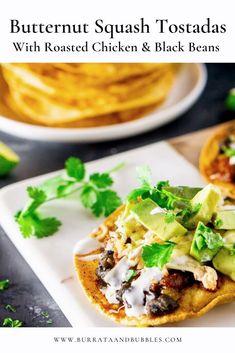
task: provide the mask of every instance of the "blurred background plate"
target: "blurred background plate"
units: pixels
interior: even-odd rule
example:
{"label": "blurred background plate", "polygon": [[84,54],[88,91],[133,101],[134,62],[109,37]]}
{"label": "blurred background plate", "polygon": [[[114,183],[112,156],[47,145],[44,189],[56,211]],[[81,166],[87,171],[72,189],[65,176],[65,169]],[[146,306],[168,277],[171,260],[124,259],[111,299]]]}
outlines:
{"label": "blurred background plate", "polygon": [[165,124],[179,117],[193,105],[199,97],[205,86],[207,78],[207,72],[204,64],[184,64],[167,98],[161,106],[149,114],[139,119],[123,123],[106,126],[90,128],[58,128],[33,125],[17,121],[10,118],[11,113],[8,107],[1,100],[0,105],[0,129],[4,132],[23,138],[34,140],[65,142],[97,142],[123,138],[136,135],[148,131]]}

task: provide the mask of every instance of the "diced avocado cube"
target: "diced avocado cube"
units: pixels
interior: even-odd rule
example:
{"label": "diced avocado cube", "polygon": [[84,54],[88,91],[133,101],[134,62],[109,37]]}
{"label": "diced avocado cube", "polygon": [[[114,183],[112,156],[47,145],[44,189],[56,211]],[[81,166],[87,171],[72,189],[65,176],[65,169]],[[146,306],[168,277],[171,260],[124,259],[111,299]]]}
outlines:
{"label": "diced avocado cube", "polygon": [[234,253],[229,250],[225,248],[222,248],[213,259],[213,265],[215,268],[215,269],[231,278],[234,282],[235,280],[235,253]]}
{"label": "diced avocado cube", "polygon": [[171,241],[175,243],[176,244],[174,249],[177,250],[179,250],[181,254],[189,255],[190,253],[191,246],[192,242],[193,234],[190,232],[187,233],[187,234],[179,236],[175,236],[171,238]]}
{"label": "diced avocado cube", "polygon": [[170,192],[178,197],[190,200],[200,191],[203,189],[198,187],[178,186],[176,187],[169,186],[165,186],[167,187],[163,187],[163,189]]}
{"label": "diced avocado cube", "polygon": [[211,228],[210,228],[206,226],[201,222],[199,222],[194,235],[190,251],[190,255],[200,262],[204,262],[211,261],[214,256],[216,255],[223,245],[223,239],[219,233],[214,233]]}
{"label": "diced avocado cube", "polygon": [[235,210],[221,210],[223,211],[218,211],[215,217],[213,222],[214,226],[216,229],[235,230]]}
{"label": "diced avocado cube", "polygon": [[135,217],[138,221],[164,241],[168,240],[172,237],[178,235],[184,235],[187,231],[187,229],[183,227],[180,223],[175,220],[171,221],[170,223],[166,221],[166,213],[160,208],[158,206],[155,202],[150,199],[145,199],[139,203],[134,206],[131,211]]}
{"label": "diced avocado cube", "polygon": [[191,218],[190,223],[191,226],[197,227],[198,222],[202,222],[206,225],[211,219],[216,210],[221,197],[221,193],[220,193],[219,189],[211,184],[209,184],[195,195],[191,202],[192,207],[196,207],[199,203],[200,207],[199,210],[196,214],[196,215]]}
{"label": "diced avocado cube", "polygon": [[223,236],[224,243],[228,245],[235,244],[235,230],[229,230],[225,232]]}

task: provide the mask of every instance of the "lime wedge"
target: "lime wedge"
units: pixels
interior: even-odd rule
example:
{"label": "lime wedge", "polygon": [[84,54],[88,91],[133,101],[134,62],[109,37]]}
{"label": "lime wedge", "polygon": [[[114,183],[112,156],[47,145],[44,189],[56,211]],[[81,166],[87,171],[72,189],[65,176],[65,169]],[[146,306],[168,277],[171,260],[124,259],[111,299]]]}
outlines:
{"label": "lime wedge", "polygon": [[7,146],[4,143],[0,142],[0,177],[3,176],[7,175],[19,162],[20,160],[19,156],[11,149]]}

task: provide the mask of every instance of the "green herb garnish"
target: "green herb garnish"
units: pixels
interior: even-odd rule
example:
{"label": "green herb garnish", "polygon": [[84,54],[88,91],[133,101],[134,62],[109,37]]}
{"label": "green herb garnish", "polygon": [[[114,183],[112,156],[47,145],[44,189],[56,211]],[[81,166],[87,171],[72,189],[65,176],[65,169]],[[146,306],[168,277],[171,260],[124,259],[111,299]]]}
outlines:
{"label": "green herb garnish", "polygon": [[53,322],[53,321],[50,317],[49,313],[47,311],[43,311],[42,313],[41,311],[41,316],[46,319],[47,319],[46,323],[48,324],[52,324]]}
{"label": "green herb garnish", "polygon": [[211,228],[210,228],[206,226],[201,222],[200,221],[195,232],[196,239],[196,243],[199,250],[201,250],[206,247],[211,250],[219,250],[223,245],[223,239],[219,233],[214,233]]}
{"label": "green herb garnish", "polygon": [[143,249],[142,258],[146,267],[158,267],[161,269],[165,264],[169,262],[171,256],[175,245],[175,243],[169,241],[163,244],[155,243],[154,243],[150,245],[143,246]]}
{"label": "green herb garnish", "polygon": [[136,200],[139,196],[143,199],[150,198],[155,202],[162,208],[169,210],[173,210],[177,208],[183,209],[190,206],[190,200],[179,196],[173,193],[168,190],[169,186],[170,186],[169,181],[162,181],[158,182],[156,186],[153,186],[151,182],[151,173],[149,168],[145,166],[137,168],[138,178],[139,182],[140,180],[141,186],[133,190],[129,193],[128,197],[128,201]]}
{"label": "green herb garnish", "polygon": [[5,305],[5,309],[11,312],[15,312],[14,313],[16,312],[16,308],[10,304],[6,304],[8,305]]}
{"label": "green herb garnish", "polygon": [[196,229],[192,243],[190,251],[190,255],[197,259],[200,262],[207,262],[212,260],[212,259],[224,245],[223,239],[219,233],[215,233],[212,229],[207,226],[206,226],[201,222],[199,222]]}
{"label": "green herb garnish", "polygon": [[42,313],[41,311],[41,316],[44,318],[48,319],[49,317],[49,313],[47,311],[43,311]]}
{"label": "green herb garnish", "polygon": [[21,327],[23,324],[23,322],[19,320],[14,320],[11,318],[5,318],[3,322],[3,326],[8,327]]}
{"label": "green herb garnish", "polygon": [[101,173],[94,173],[87,177],[85,165],[80,159],[71,156],[65,163],[65,174],[56,176],[47,180],[37,187],[28,186],[27,191],[30,201],[23,210],[17,213],[15,217],[23,237],[28,238],[32,236],[41,238],[53,235],[57,231],[61,225],[61,221],[54,217],[44,217],[39,208],[49,202],[55,200],[63,198],[75,193],[78,193],[81,202],[84,207],[90,209],[93,214],[97,217],[102,215],[107,216],[112,213],[115,209],[121,205],[121,199],[116,192],[111,189],[113,182],[111,174],[124,165],[119,165],[109,172]]}
{"label": "green herb garnish", "polygon": [[4,279],[6,280],[0,280],[0,291],[3,290],[10,288],[9,287],[9,283],[10,283],[9,279]]}
{"label": "green herb garnish", "polygon": [[220,219],[216,219],[214,222],[214,226],[217,228],[221,228],[223,224],[223,221]]}
{"label": "green herb garnish", "polygon": [[194,206],[191,205],[191,203],[188,207],[182,210],[177,213],[177,218],[180,222],[181,223],[188,228],[191,228],[190,221],[199,211],[201,207],[201,204],[197,204]]}
{"label": "green herb garnish", "polygon": [[234,111],[235,111],[235,89],[233,89],[235,88],[231,89],[226,99],[226,106],[229,110]]}
{"label": "green herb garnish", "polygon": [[222,146],[221,148],[225,155],[229,157],[231,157],[235,156],[235,149],[229,148],[231,147]]}
{"label": "green herb garnish", "polygon": [[149,166],[147,165],[143,165],[145,166],[137,167],[137,174],[139,183],[143,185],[141,186],[145,186],[151,188],[152,179],[151,176],[151,170]]}
{"label": "green herb garnish", "polygon": [[137,275],[137,271],[133,269],[129,269],[126,275],[125,281],[128,282],[134,277]]}
{"label": "green herb garnish", "polygon": [[171,223],[175,221],[176,217],[176,216],[175,214],[171,212],[167,212],[165,215],[164,219],[166,223]]}

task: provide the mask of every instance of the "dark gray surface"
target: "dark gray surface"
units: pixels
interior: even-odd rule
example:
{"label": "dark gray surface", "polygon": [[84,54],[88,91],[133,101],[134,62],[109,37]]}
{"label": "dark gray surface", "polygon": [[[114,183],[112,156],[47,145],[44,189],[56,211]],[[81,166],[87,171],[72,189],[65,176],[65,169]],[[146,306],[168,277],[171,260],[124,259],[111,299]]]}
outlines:
{"label": "dark gray surface", "polygon": [[[0,187],[27,178],[42,174],[62,168],[64,160],[71,155],[78,156],[84,161],[89,161],[164,139],[169,138],[193,131],[226,121],[231,119],[235,119],[235,113],[228,112],[224,105],[224,101],[227,94],[228,90],[235,86],[235,64],[207,64],[208,72],[208,82],[205,90],[198,102],[185,114],[179,119],[161,128],[139,136],[121,140],[95,144],[66,144],[38,142],[30,141],[16,138],[6,134],[0,133],[0,139],[12,147],[21,156],[21,163],[15,170],[10,177],[0,180]],[[0,326],[4,317],[11,316],[22,320],[25,326],[53,326],[62,327],[70,325],[56,304],[13,245],[0,228],[0,279],[9,278],[12,284],[9,289],[0,293]],[[13,314],[8,313],[3,307],[3,304],[10,304],[16,305],[17,313]],[[48,324],[41,314],[42,311],[47,311],[54,322],[50,325]]]}

